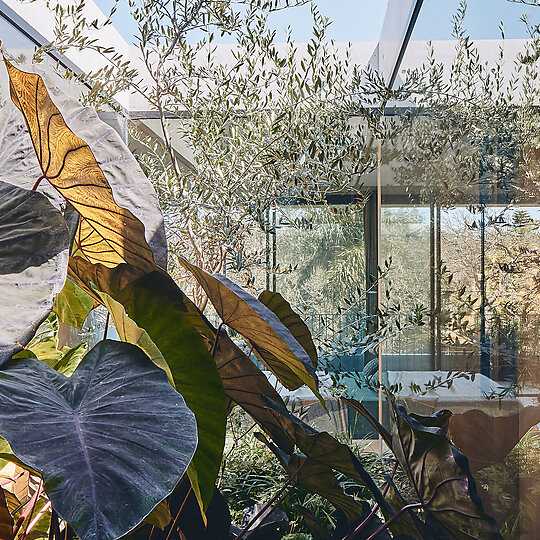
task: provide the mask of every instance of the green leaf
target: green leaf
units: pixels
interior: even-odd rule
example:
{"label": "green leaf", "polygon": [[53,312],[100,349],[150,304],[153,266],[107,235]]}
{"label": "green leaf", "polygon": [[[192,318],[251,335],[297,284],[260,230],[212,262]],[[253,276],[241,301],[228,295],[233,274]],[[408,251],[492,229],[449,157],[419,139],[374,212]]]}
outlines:
{"label": "green leaf", "polygon": [[293,310],[288,302],[284,299],[280,293],[266,290],[259,295],[259,301],[274,313],[293,336],[304,349],[311,360],[314,368],[316,369],[318,361],[316,348],[313,342],[311,334],[308,327],[297,313]]}
{"label": "green leaf", "polygon": [[445,409],[431,416],[408,414],[404,406],[396,403],[393,397],[388,394],[391,413],[394,424],[392,434],[392,447],[395,455],[414,488],[418,498],[424,505],[424,509],[429,512],[450,531],[457,540],[502,540],[494,521],[484,513],[474,480],[470,472],[467,458],[450,443],[446,436],[446,431],[451,413]]}
{"label": "green leaf", "polygon": [[198,333],[194,325],[200,325],[201,314],[167,274],[158,271],[143,275],[128,265],[120,265],[113,269],[100,265],[92,265],[78,256],[70,259],[70,273],[81,280],[81,284],[88,283],[122,304],[131,320],[144,330],[166,360],[176,389],[182,394],[188,406],[194,413],[197,420],[199,443],[192,464],[196,470],[204,508],[208,506],[213,494],[215,481],[220,467],[225,438],[226,414],[226,402],[222,384],[214,361],[208,350],[209,346]]}
{"label": "green leaf", "polygon": [[172,386],[175,387],[174,379],[167,363],[165,359],[157,347],[150,338],[147,332],[138,326],[133,320],[128,317],[122,304],[106,294],[101,292],[96,289],[95,292],[110,314],[116,330],[119,336],[122,341],[136,345],[142,349],[157,366],[164,370]]}
{"label": "green leaf", "polygon": [[145,522],[162,530],[164,530],[171,521],[172,519],[170,511],[169,506],[166,500],[162,500],[144,520]]}
{"label": "green leaf", "polygon": [[0,316],[2,323],[0,330],[0,366],[5,365],[11,357],[29,343],[40,323],[46,318],[53,303],[54,297],[61,289],[65,280],[69,242],[68,230],[60,212],[54,208],[44,195],[14,186],[0,181]]}
{"label": "green leaf", "polygon": [[260,358],[282,383],[287,389],[294,390],[305,384],[322,400],[317,387],[318,383],[313,364],[307,353],[274,313],[253,296],[220,274],[211,275],[182,258],[180,262],[196,279],[205,291],[217,312],[225,324],[236,331],[249,341]]}
{"label": "green leaf", "polygon": [[53,311],[57,316],[59,321],[80,329],[83,325],[86,318],[93,307],[94,303],[93,298],[84,291],[70,279],[67,279],[62,290],[57,296],[54,304]]}
{"label": "green leaf", "polygon": [[182,398],[169,384],[163,371],[157,368],[138,347],[115,341],[102,341],[87,354],[73,375],[68,378],[39,361],[31,359],[16,360],[0,372],[0,432],[9,442],[15,454],[43,475],[46,492],[59,515],[70,523],[79,538],[116,539],[139,523],[162,500],[172,491],[185,472],[196,448],[197,440],[195,419]]}
{"label": "green leaf", "polygon": [[75,347],[68,350],[53,367],[57,371],[68,377],[72,375],[82,359],[83,356],[87,349],[86,343],[81,343]]}

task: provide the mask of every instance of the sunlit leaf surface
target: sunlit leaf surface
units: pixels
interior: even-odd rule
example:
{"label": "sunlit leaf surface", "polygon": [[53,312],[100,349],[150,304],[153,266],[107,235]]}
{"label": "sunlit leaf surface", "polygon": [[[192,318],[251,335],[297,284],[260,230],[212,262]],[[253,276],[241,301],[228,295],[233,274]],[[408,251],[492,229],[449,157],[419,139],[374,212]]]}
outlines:
{"label": "sunlit leaf surface", "polygon": [[203,288],[214,306],[217,312],[225,324],[239,333],[251,343],[255,352],[268,368],[274,372],[282,384],[290,389],[296,389],[305,384],[318,396],[317,379],[312,361],[304,349],[274,313],[256,298],[220,274],[211,275],[200,268],[190,263],[185,259],[181,259],[180,263],[191,273]]}
{"label": "sunlit leaf surface", "polygon": [[80,214],[81,218],[75,241],[80,252],[91,262],[112,266],[125,262],[144,270],[151,270],[154,266],[153,253],[146,240],[143,224],[132,212],[119,206],[114,199],[112,189],[99,166],[88,144],[69,129],[60,112],[51,99],[40,75],[20,71],[5,59],[10,81],[10,90],[13,101],[24,116],[42,172],[42,177],[51,183]]}

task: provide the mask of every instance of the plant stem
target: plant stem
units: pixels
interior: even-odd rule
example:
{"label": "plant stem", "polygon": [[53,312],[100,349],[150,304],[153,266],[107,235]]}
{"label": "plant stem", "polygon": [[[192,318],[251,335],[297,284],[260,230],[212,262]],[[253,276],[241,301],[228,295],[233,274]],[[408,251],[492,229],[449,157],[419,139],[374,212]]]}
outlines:
{"label": "plant stem", "polygon": [[191,485],[172,523],[166,538],[165,540],[169,540],[170,537],[178,519],[185,504],[192,490],[192,489]]}
{"label": "plant stem", "polygon": [[107,339],[108,328],[109,324],[110,317],[110,313],[108,312],[107,314],[104,331],[103,340]]}
{"label": "plant stem", "polygon": [[376,503],[371,511],[365,519],[355,528],[353,532],[346,536],[343,540],[350,540],[354,538],[358,532],[360,532],[372,518],[375,514],[379,507],[379,503]]}
{"label": "plant stem", "polygon": [[254,522],[262,516],[269,506],[273,504],[281,495],[286,489],[294,480],[304,465],[308,462],[308,457],[297,469],[293,474],[282,487],[263,507],[248,523],[241,531],[235,540],[240,540],[249,529]]}
{"label": "plant stem", "polygon": [[211,355],[213,359],[215,354],[215,353],[219,338],[221,329],[223,325],[223,322],[221,322],[218,327],[216,331],[216,335],[214,343],[211,350]]}
{"label": "plant stem", "polygon": [[43,179],[47,178],[45,177],[47,176],[43,175],[39,177],[32,188],[32,191],[36,191],[39,186],[39,185]]}
{"label": "plant stem", "polygon": [[[37,489],[31,499],[28,506],[21,515],[19,519],[15,525],[13,531],[13,536],[14,538],[27,517],[30,520],[34,511],[37,501],[43,490],[43,480],[41,479],[40,483]],[[24,537],[26,533],[27,524],[21,536]]]}
{"label": "plant stem", "polygon": [[416,508],[421,508],[423,505],[423,503],[415,503],[403,507],[391,518],[387,521],[378,529],[370,536],[369,536],[367,540],[374,540],[379,534],[385,530],[396,520],[405,512],[411,509]]}

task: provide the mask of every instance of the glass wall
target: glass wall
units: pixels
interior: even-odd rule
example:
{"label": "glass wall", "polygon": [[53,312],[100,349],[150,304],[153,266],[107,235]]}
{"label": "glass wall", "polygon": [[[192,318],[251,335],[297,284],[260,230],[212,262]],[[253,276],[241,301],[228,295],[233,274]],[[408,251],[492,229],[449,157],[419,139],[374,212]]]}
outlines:
{"label": "glass wall", "polygon": [[[444,408],[452,411],[448,434],[455,446],[468,456],[486,510],[495,518],[505,539],[540,539],[538,512],[540,501],[540,349],[540,205],[539,172],[540,124],[537,50],[524,40],[478,42],[478,46],[464,39],[437,43],[431,52],[427,44],[414,44],[404,66],[420,65],[425,61],[429,91],[409,95],[406,104],[388,110],[387,127],[395,136],[381,144],[379,169],[357,181],[363,185],[363,200],[350,217],[344,194],[323,207],[283,206],[276,234],[277,288],[308,320],[335,387],[358,399],[387,426],[391,425],[385,400],[378,391],[379,381],[405,402],[410,412],[427,415]],[[344,409],[346,430],[356,438],[375,438],[369,425]]]}

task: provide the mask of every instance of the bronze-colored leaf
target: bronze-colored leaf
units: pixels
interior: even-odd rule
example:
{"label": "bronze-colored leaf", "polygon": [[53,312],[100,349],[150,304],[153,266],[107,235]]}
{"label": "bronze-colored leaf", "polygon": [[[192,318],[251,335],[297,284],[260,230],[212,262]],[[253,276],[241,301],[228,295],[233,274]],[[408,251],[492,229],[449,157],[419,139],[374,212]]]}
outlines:
{"label": "bronze-colored leaf", "polygon": [[112,190],[87,143],[74,134],[68,127],[60,112],[51,99],[40,75],[21,71],[4,59],[10,79],[10,91],[12,99],[24,116],[42,171],[42,178],[47,179],[81,215],[79,227],[75,239],[79,252],[89,261],[111,267],[126,262],[141,270],[152,271],[155,267],[152,251],[146,240],[144,226],[130,211],[119,206],[115,201]]}
{"label": "bronze-colored leaf", "polygon": [[13,540],[13,533],[14,521],[12,517],[8,508],[4,491],[0,486],[0,540]]}
{"label": "bronze-colored leaf", "polygon": [[517,413],[504,416],[492,416],[480,410],[471,410],[453,415],[450,420],[448,432],[451,439],[457,448],[467,456],[472,471],[474,472],[491,465],[503,462],[511,451],[532,426],[540,422],[540,405],[525,407],[520,406]]}
{"label": "bronze-colored leaf", "polygon": [[233,402],[237,404],[249,414],[259,424],[278,446],[290,454],[294,451],[294,442],[290,434],[286,433],[281,425],[276,420],[273,412],[268,407],[263,398],[265,396],[285,407],[281,397],[258,367],[239,349],[229,337],[224,329],[221,329],[215,350],[214,356],[223,385],[226,396]]}
{"label": "bronze-colored leaf", "polygon": [[415,490],[418,500],[423,503],[423,508],[439,521],[458,540],[501,540],[501,536],[494,521],[484,511],[476,489],[476,484],[470,472],[467,458],[450,443],[446,436],[446,431],[451,413],[447,411],[440,411],[434,415],[428,416],[409,414],[403,405],[397,403],[389,393],[388,398],[393,422],[392,443],[393,452]]}
{"label": "bronze-colored leaf", "polygon": [[394,512],[369,474],[364,468],[361,462],[347,445],[343,444],[326,432],[319,432],[292,414],[286,409],[268,398],[264,398],[274,416],[275,420],[291,438],[296,446],[310,459],[326,467],[340,472],[354,479],[369,490],[383,511],[392,516]]}
{"label": "bronze-colored leaf", "polygon": [[220,274],[210,274],[181,257],[180,262],[195,278],[205,291],[224,323],[239,333],[250,342],[259,357],[276,376],[286,388],[293,390],[305,384],[322,400],[318,392],[316,374],[311,360],[303,348],[273,312],[253,296]]}
{"label": "bronze-colored leaf", "polygon": [[308,327],[298,314],[293,310],[288,302],[283,297],[280,293],[266,290],[259,295],[259,301],[262,303],[276,315],[307,353],[311,360],[315,369],[317,368],[318,361],[316,348],[313,341],[311,334]]}
{"label": "bronze-colored leaf", "polygon": [[353,523],[360,520],[364,513],[364,509],[363,505],[352,497],[344,493],[335,476],[331,469],[322,464],[309,459],[308,457],[295,454],[289,455],[281,449],[269,441],[260,432],[254,435],[269,448],[276,456],[290,476],[295,476],[295,484],[304,489],[319,494],[343,511],[349,523]]}

